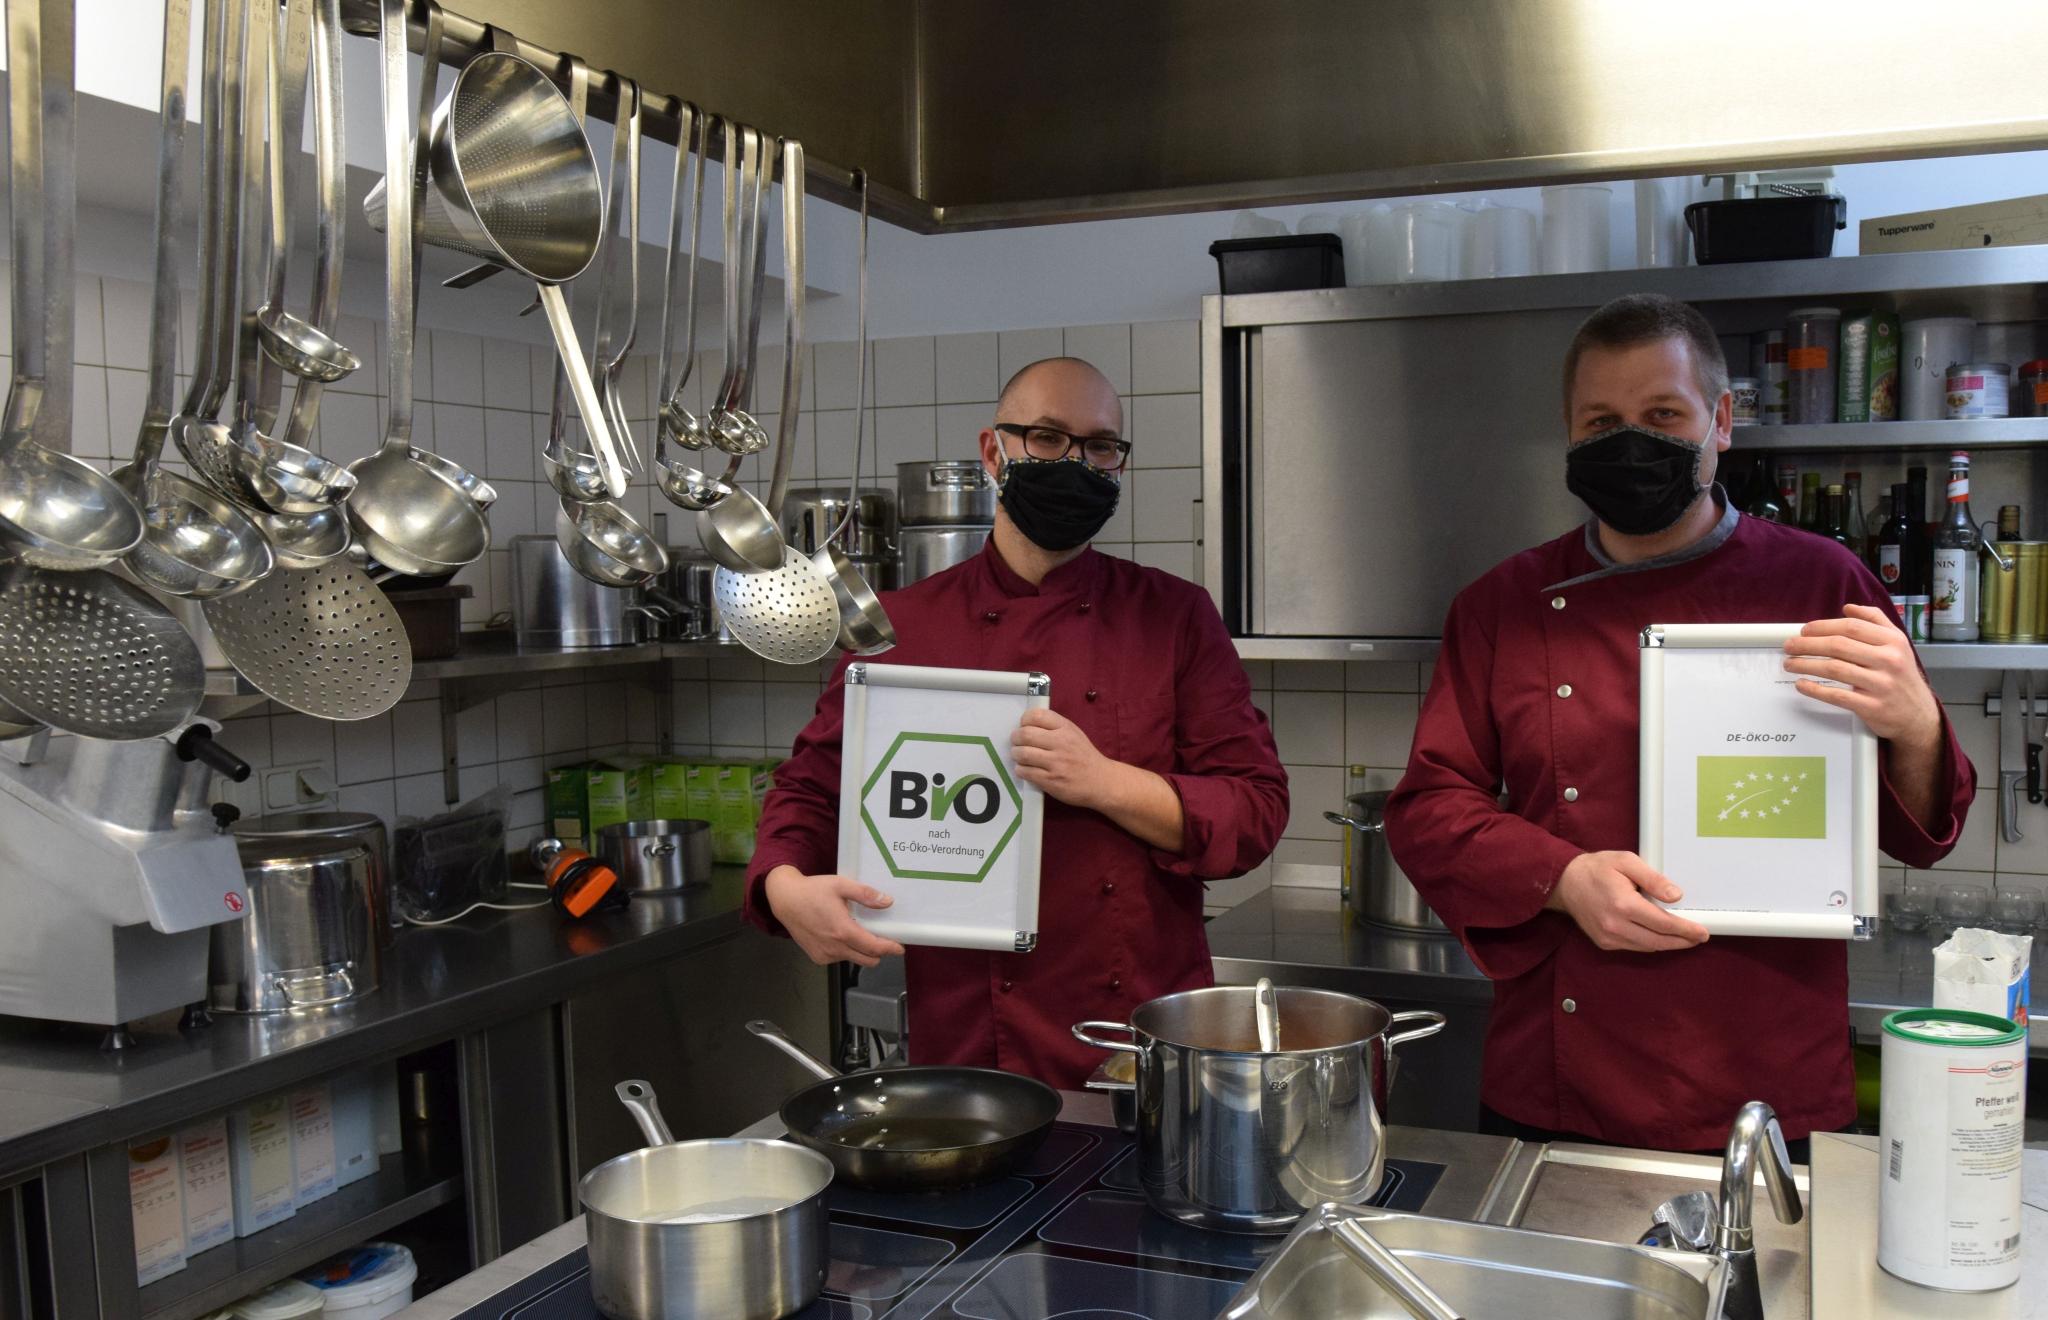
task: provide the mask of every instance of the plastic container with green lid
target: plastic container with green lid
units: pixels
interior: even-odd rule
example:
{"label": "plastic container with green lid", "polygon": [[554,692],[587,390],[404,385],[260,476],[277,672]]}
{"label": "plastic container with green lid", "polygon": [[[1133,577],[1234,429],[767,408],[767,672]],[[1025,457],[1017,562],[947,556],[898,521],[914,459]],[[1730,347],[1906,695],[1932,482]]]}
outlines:
{"label": "plastic container with green lid", "polygon": [[2004,1046],[2026,1039],[2027,1031],[2011,1020],[1970,1010],[1928,1008],[1896,1011],[1883,1019],[1882,1030],[1903,1039],[1920,1043],[1965,1048]]}

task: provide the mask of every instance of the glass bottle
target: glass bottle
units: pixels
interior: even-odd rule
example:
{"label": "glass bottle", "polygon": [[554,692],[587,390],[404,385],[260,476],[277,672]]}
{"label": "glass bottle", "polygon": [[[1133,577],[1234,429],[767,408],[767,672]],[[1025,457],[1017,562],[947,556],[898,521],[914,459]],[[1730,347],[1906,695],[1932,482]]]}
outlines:
{"label": "glass bottle", "polygon": [[1913,538],[1913,524],[1909,515],[1910,489],[1903,482],[1892,486],[1890,515],[1877,535],[1877,574],[1889,593],[1895,597],[1919,594],[1917,567],[1911,561],[1909,551]]}
{"label": "glass bottle", "polygon": [[1898,488],[1893,486],[1881,494],[1876,504],[1870,512],[1866,520],[1867,537],[1865,560],[1875,574],[1880,569],[1880,547],[1879,534],[1892,521],[1896,504],[1903,503],[1903,499],[1896,502],[1891,491]]}
{"label": "glass bottle", "polygon": [[1860,559],[1866,555],[1868,546],[1868,535],[1862,503],[1861,472],[1845,472],[1843,486],[1845,501],[1843,506],[1845,543]]}
{"label": "glass bottle", "polygon": [[1851,549],[1846,527],[1845,504],[1845,490],[1842,484],[1829,484],[1824,488],[1821,500],[1821,510],[1816,530],[1819,534]]}
{"label": "glass bottle", "polygon": [[1744,514],[1764,520],[1779,523],[1787,521],[1787,510],[1780,500],[1777,483],[1767,460],[1759,459],[1756,465],[1748,502],[1741,507]]}
{"label": "glass bottle", "polygon": [[1781,463],[1777,470],[1777,501],[1782,511],[1781,521],[1793,525],[1798,525],[1798,471],[1792,463]]}
{"label": "glass bottle", "polygon": [[1932,536],[1933,528],[1927,517],[1928,469],[1917,465],[1908,468],[1908,514],[1913,533],[1907,552],[1911,559],[1919,582],[1926,585],[1931,579]]}
{"label": "glass bottle", "polygon": [[1801,482],[1799,508],[1799,526],[1807,530],[1818,530],[1820,523],[1820,498],[1822,491],[1821,475],[1816,472],[1801,473]]}
{"label": "glass bottle", "polygon": [[1977,595],[1979,533],[1969,509],[1969,455],[1962,450],[1951,454],[1946,501],[1947,514],[1933,539],[1933,566],[1931,588],[1931,631],[1934,641],[1963,642],[1978,640]]}
{"label": "glass bottle", "polygon": [[2019,505],[2005,505],[2000,508],[1997,521],[1998,531],[1998,540],[2002,542],[2017,542],[2021,540],[2020,523],[2021,510]]}

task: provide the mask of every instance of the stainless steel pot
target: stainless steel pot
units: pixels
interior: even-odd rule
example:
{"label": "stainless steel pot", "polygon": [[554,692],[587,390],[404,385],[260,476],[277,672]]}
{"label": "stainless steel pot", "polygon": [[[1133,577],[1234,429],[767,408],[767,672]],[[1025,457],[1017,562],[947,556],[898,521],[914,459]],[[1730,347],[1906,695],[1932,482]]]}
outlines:
{"label": "stainless steel pot", "polygon": [[209,1003],[215,1010],[240,1013],[270,1013],[328,1008],[357,999],[377,989],[384,936],[381,859],[374,844],[348,821],[317,820],[302,831],[284,825],[288,817],[251,822],[248,835],[237,829],[237,842],[249,904],[243,920],[211,927]]}
{"label": "stainless steel pot", "polygon": [[711,823],[702,819],[628,821],[604,826],[597,831],[597,856],[614,870],[628,890],[643,893],[679,892],[686,887],[709,882],[714,862]]}
{"label": "stainless steel pot", "polygon": [[541,649],[577,649],[629,645],[640,639],[633,612],[633,593],[627,589],[600,585],[584,577],[570,565],[552,534],[514,536],[511,549],[513,574],[513,622],[517,646]]}
{"label": "stainless steel pot", "polygon": [[617,1088],[654,1144],[603,1163],[582,1178],[578,1193],[586,1214],[592,1298],[609,1320],[683,1320],[688,1317],[772,1320],[799,1312],[816,1299],[824,1283],[828,1254],[828,1215],[825,1197],[834,1173],[826,1157],[789,1141],[720,1139],[673,1143],[645,1082],[628,1081]]}
{"label": "stainless steel pot", "polygon": [[716,597],[715,582],[717,563],[697,547],[670,547],[671,565],[668,575],[667,591],[685,605],[687,614],[683,629],[685,639],[732,641],[730,631],[725,628]]}
{"label": "stainless steel pot", "polygon": [[[1188,991],[1151,1000],[1133,1010],[1129,1024],[1100,1021],[1077,1023],[1072,1034],[1090,1045],[1135,1056],[1139,1175],[1148,1202],[1163,1215],[1199,1227],[1251,1233],[1284,1233],[1304,1212],[1328,1201],[1358,1202],[1375,1193],[1383,1176],[1385,1104],[1391,1048],[1442,1031],[1445,1017],[1429,1010],[1394,1014],[1371,1000],[1329,991],[1286,987],[1278,991],[1280,1050],[1264,1054],[1257,1049],[1253,987],[1229,986]],[[1125,1032],[1130,1041],[1099,1038],[1091,1032]]]}
{"label": "stainless steel pot", "polygon": [[1402,929],[1445,933],[1447,929],[1395,862],[1387,842],[1384,824],[1387,791],[1375,791],[1347,797],[1348,813],[1324,812],[1326,821],[1346,827],[1344,899],[1362,920]]}
{"label": "stainless steel pot", "polygon": [[900,529],[898,535],[900,585],[906,586],[971,559],[980,552],[992,531],[990,525],[962,526],[907,526]]}
{"label": "stainless steel pot", "polygon": [[997,488],[978,460],[946,460],[897,463],[897,516],[901,527],[993,523],[997,500]]}
{"label": "stainless steel pot", "polygon": [[[847,490],[843,486],[795,488],[788,491],[779,518],[787,543],[806,555],[815,554],[848,513]],[[884,490],[862,489],[858,496],[858,511],[838,538],[839,547],[855,559],[890,557],[895,525],[893,497]]]}

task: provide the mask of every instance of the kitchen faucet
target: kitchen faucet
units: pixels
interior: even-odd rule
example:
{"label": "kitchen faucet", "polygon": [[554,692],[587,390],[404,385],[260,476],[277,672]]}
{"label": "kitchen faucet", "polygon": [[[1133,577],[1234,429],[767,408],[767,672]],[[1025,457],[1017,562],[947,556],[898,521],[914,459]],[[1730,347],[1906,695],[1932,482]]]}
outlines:
{"label": "kitchen faucet", "polygon": [[1753,1230],[1753,1197],[1755,1172],[1761,1157],[1766,1189],[1779,1220],[1796,1225],[1803,1218],[1803,1208],[1779,1122],[1769,1104],[1753,1100],[1742,1107],[1733,1123],[1724,1154],[1718,1210],[1705,1192],[1687,1193],[1657,1208],[1655,1226],[1642,1244],[1709,1252],[1727,1262],[1729,1276],[1721,1313],[1723,1320],[1764,1320]]}

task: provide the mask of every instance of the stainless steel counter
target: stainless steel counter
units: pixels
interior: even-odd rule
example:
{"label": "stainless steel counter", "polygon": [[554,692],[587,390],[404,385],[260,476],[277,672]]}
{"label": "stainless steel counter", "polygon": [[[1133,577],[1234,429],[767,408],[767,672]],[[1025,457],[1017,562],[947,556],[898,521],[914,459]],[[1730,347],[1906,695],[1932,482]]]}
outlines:
{"label": "stainless steel counter", "polygon": [[212,1026],[182,1034],[173,1013],[140,1023],[131,1048],[114,1055],[99,1050],[99,1029],[0,1016],[0,1183],[56,1159],[173,1124],[360,1062],[389,1057],[563,1001],[593,983],[723,939],[739,930],[743,869],[721,866],[709,886],[684,896],[636,899],[630,908],[572,926],[549,909],[479,913],[454,926],[408,929],[398,934],[385,960],[381,989],[353,1005],[313,1017],[267,1018],[216,1016]]}
{"label": "stainless steel counter", "polygon": [[[1218,980],[1244,984],[1264,975],[1338,988],[1345,976],[1369,983],[1373,997],[1490,1005],[1492,988],[1455,939],[1383,930],[1359,921],[1344,908],[1335,890],[1273,887],[1208,922],[1206,929]],[[1874,1038],[1885,1015],[1902,1008],[1927,1006],[1931,1001],[1934,937],[1927,932],[1911,933],[1885,927],[1875,939],[1849,943],[1849,994],[1852,1023],[1860,1034]],[[2048,1015],[2031,1024],[2030,1055],[2048,1057]],[[2048,1002],[2039,963],[2034,966],[2035,1003]]]}
{"label": "stainless steel counter", "polygon": [[2048,1150],[2030,1148],[2024,1153],[2027,1203],[2023,1210],[2022,1273],[2017,1285],[1999,1292],[1968,1294],[1940,1291],[1909,1284],[1882,1271],[1876,1261],[1879,1167],[1877,1138],[1817,1133],[1812,1144],[1812,1320],[2048,1320]]}

